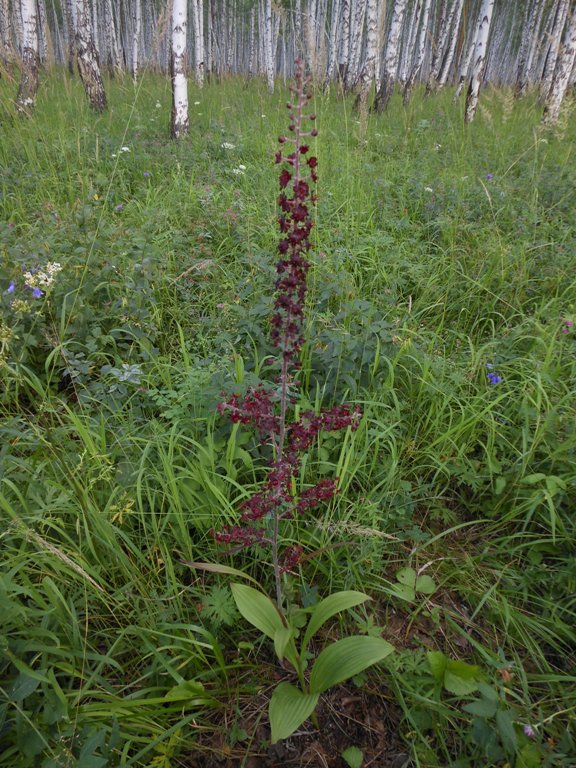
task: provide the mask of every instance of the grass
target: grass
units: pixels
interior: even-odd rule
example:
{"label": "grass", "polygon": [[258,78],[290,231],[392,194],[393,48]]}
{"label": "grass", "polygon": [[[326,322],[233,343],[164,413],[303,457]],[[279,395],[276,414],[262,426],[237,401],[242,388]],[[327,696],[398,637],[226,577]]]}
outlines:
{"label": "grass", "polygon": [[[214,711],[229,717],[236,703],[260,691],[271,673],[256,658],[259,641],[241,626],[224,579],[191,570],[183,561],[219,560],[209,529],[235,521],[238,506],[260,483],[265,459],[250,436],[215,415],[219,396],[266,378],[276,227],[275,137],[285,130],[285,93],[269,97],[262,84],[228,80],[191,91],[191,137],[178,144],[168,141],[169,82],[154,76],[108,83],[110,111],[98,118],[89,113],[78,83],[57,72],[44,79],[34,117],[22,122],[9,107],[16,88],[8,76],[1,79],[3,140],[0,144],[1,291],[25,269],[54,260],[64,267],[42,302],[15,313],[9,294],[2,294],[0,497],[4,559],[0,579],[3,622],[0,670],[0,766],[179,765],[215,731]],[[575,310],[574,127],[568,120],[554,133],[541,131],[534,100],[513,103],[507,91],[487,90],[477,121],[466,129],[449,93],[426,99],[418,93],[407,111],[395,100],[386,116],[371,116],[364,136],[348,101],[317,92],[319,193],[301,409],[346,400],[362,404],[366,417],[353,435],[323,435],[303,464],[301,487],[333,474],[340,476],[340,494],[318,517],[294,521],[289,535],[306,546],[299,584],[310,600],[337,589],[359,588],[373,595],[373,608],[354,619],[365,632],[380,626],[399,652],[367,684],[386,692],[414,765],[571,765],[574,757],[576,573],[573,512],[576,486],[575,384]],[[456,693],[434,680],[426,654],[431,649],[481,668],[482,681],[497,693],[499,712],[513,713],[514,749],[504,715],[482,718],[465,709],[479,692]],[[398,596],[396,572],[407,565],[434,578],[434,592],[408,601]],[[271,572],[259,554],[229,560],[271,585]],[[487,381],[487,362],[503,380],[493,387]],[[537,735],[529,740],[521,729],[529,722]]]}

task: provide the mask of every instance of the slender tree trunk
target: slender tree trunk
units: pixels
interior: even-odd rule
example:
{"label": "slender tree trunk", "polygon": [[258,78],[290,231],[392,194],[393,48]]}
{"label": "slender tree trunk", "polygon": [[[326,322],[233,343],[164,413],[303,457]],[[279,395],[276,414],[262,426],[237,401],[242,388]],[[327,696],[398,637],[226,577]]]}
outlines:
{"label": "slender tree trunk", "polygon": [[16,58],[13,43],[13,30],[12,17],[10,11],[9,0],[0,0],[0,63],[7,66],[11,65]]}
{"label": "slender tree trunk", "polygon": [[474,118],[477,106],[482,76],[486,59],[486,51],[491,22],[494,8],[495,0],[482,0],[482,4],[480,14],[474,54],[475,61],[473,70],[467,93],[464,119],[466,124],[470,123]]}
{"label": "slender tree trunk", "polygon": [[138,79],[141,27],[141,0],[132,0],[132,77],[135,83]]}
{"label": "slender tree trunk", "polygon": [[345,89],[348,77],[349,58],[350,46],[350,0],[342,0],[342,16],[341,23],[342,33],[340,45],[340,49],[338,63],[338,78]]}
{"label": "slender tree trunk", "polygon": [[377,57],[378,53],[377,47],[378,39],[378,15],[377,0],[368,0],[366,11],[366,22],[367,26],[366,41],[366,54],[364,64],[359,79],[358,93],[355,102],[355,108],[358,109],[361,115],[366,114],[369,94],[373,82],[375,78]]}
{"label": "slender tree trunk", "polygon": [[394,91],[396,80],[400,49],[400,43],[402,32],[402,27],[407,4],[407,0],[395,0],[392,12],[392,17],[386,47],[383,77],[381,86],[376,95],[375,108],[379,113],[385,110]]}
{"label": "slender tree trunk", "polygon": [[202,89],[204,82],[204,26],[203,19],[204,13],[203,4],[203,0],[193,0],[192,7],[193,13],[192,17],[194,34],[194,62],[195,80],[198,87]]}
{"label": "slender tree trunk", "polygon": [[545,62],[540,91],[541,102],[546,102],[551,89],[553,80],[555,75],[556,65],[562,45],[562,36],[565,25],[570,3],[570,0],[559,0],[550,37],[550,42]]}
{"label": "slender tree trunk", "polygon": [[520,97],[525,96],[533,76],[533,65],[538,45],[539,34],[542,22],[545,4],[544,0],[535,0],[528,25],[525,58],[522,54],[519,59],[517,80],[515,90],[515,96]]}
{"label": "slender tree trunk", "polygon": [[576,5],[574,5],[570,19],[567,23],[561,50],[553,80],[544,110],[543,121],[545,125],[555,125],[558,120],[563,99],[567,90],[576,60]]}
{"label": "slender tree trunk", "polygon": [[358,79],[365,17],[367,0],[353,0],[351,18],[352,23],[350,34],[349,58],[347,72],[347,81],[346,85],[348,90],[354,87]]}
{"label": "slender tree trunk", "polygon": [[171,37],[172,45],[171,61],[172,89],[171,134],[173,138],[180,138],[188,133],[189,126],[187,81],[186,74],[187,15],[187,0],[173,0],[172,21],[172,33]]}
{"label": "slender tree trunk", "polygon": [[438,79],[437,85],[440,89],[446,84],[454,58],[463,8],[464,0],[456,0],[453,13],[450,20],[450,25],[449,36],[450,42],[443,61],[442,66]]}
{"label": "slender tree trunk", "polygon": [[76,62],[76,55],[77,7],[74,0],[65,0],[65,9],[63,9],[63,13],[65,13],[68,33],[67,67],[70,75],[74,75]]}
{"label": "slender tree trunk", "polygon": [[273,39],[273,23],[272,4],[271,0],[265,0],[264,33],[264,47],[265,63],[266,79],[269,92],[273,94],[274,88],[274,72]]}
{"label": "slender tree trunk", "polygon": [[426,40],[428,32],[428,28],[430,12],[432,0],[426,0],[423,8],[421,26],[418,41],[417,53],[409,76],[404,86],[403,100],[405,107],[409,103],[414,84],[421,70],[424,59],[426,48]]}
{"label": "slender tree trunk", "polygon": [[76,15],[77,21],[76,42],[77,64],[79,73],[91,108],[98,112],[105,111],[107,104],[106,97],[98,60],[98,56],[93,37],[92,24],[88,0],[76,0]]}
{"label": "slender tree trunk", "polygon": [[39,57],[38,52],[38,35],[37,26],[38,20],[35,0],[20,0],[20,8],[23,30],[22,61],[21,77],[20,84],[15,104],[16,108],[21,114],[28,115],[33,111],[35,105],[38,86]]}

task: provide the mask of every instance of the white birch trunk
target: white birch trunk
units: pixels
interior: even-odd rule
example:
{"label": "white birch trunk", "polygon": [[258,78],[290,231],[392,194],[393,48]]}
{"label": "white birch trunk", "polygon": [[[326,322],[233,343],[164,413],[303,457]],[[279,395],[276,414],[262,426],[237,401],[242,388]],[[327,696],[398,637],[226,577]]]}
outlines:
{"label": "white birch trunk", "polygon": [[76,53],[78,70],[91,108],[98,112],[104,111],[107,105],[105,92],[99,65],[97,52],[94,42],[92,28],[92,22],[88,0],[75,0],[76,16]]}
{"label": "white birch trunk", "polygon": [[528,25],[525,61],[521,57],[518,63],[518,72],[515,93],[516,97],[522,97],[526,95],[529,86],[533,80],[533,67],[538,45],[539,36],[544,10],[545,3],[544,0],[535,0],[534,4]]}
{"label": "white birch trunk", "polygon": [[352,88],[358,82],[363,34],[367,0],[353,0],[351,17],[352,21],[350,36],[349,61],[347,71],[347,89]]}
{"label": "white birch trunk", "polygon": [[338,65],[338,76],[344,88],[347,80],[347,73],[349,65],[350,37],[350,0],[342,0],[342,34],[340,46]]}
{"label": "white birch trunk", "polygon": [[443,62],[441,71],[438,78],[438,87],[442,88],[446,84],[454,58],[459,31],[462,13],[464,4],[464,0],[456,0],[455,11],[451,20],[450,43]]}
{"label": "white birch trunk", "polygon": [[366,24],[367,28],[366,37],[366,54],[364,64],[359,79],[359,87],[355,105],[361,113],[367,111],[367,105],[370,89],[375,78],[377,57],[378,53],[377,47],[378,43],[378,15],[377,0],[368,0],[366,10]]}
{"label": "white birch trunk", "polygon": [[550,37],[550,43],[545,63],[540,90],[541,99],[546,100],[551,89],[559,53],[562,47],[562,35],[565,26],[569,8],[570,0],[559,0]]}
{"label": "white birch trunk", "polygon": [[116,24],[112,4],[112,0],[105,0],[104,7],[104,13],[105,27],[107,42],[106,42],[108,54],[108,64],[113,74],[119,74],[122,68],[118,41]]}
{"label": "white birch trunk", "polygon": [[325,86],[327,86],[333,78],[335,74],[338,57],[338,26],[340,10],[340,0],[333,0],[331,9],[330,26],[328,45],[328,58],[326,72]]}
{"label": "white birch trunk", "polygon": [[256,10],[253,6],[250,11],[250,28],[249,47],[248,70],[249,75],[254,75],[256,70],[255,61],[256,63],[256,31],[255,16]]}
{"label": "white birch trunk", "polygon": [[391,22],[386,45],[386,50],[384,62],[383,76],[381,86],[376,95],[375,108],[380,112],[385,110],[392,95],[394,90],[396,81],[400,50],[400,43],[402,32],[402,27],[407,4],[407,0],[395,0],[392,15]]}
{"label": "white birch trunk", "polygon": [[5,66],[10,65],[15,59],[15,55],[13,43],[13,27],[9,4],[9,0],[0,0],[0,62]]}
{"label": "white birch trunk", "polygon": [[403,94],[403,101],[405,106],[409,103],[413,87],[417,77],[420,73],[424,59],[426,50],[426,41],[428,33],[428,27],[432,0],[425,0],[422,12],[420,32],[418,39],[417,50],[412,67],[411,71],[405,84]]}
{"label": "white birch trunk", "polygon": [[194,65],[196,85],[202,89],[204,82],[204,18],[203,0],[193,0],[192,4],[193,16],[194,42]]}
{"label": "white birch trunk", "polygon": [[171,133],[173,138],[180,138],[188,133],[189,124],[188,109],[188,98],[186,70],[187,20],[187,0],[173,0],[171,32],[171,58],[172,92]]}
{"label": "white birch trunk", "polygon": [[132,0],[133,3],[132,8],[132,61],[132,76],[134,81],[136,82],[138,77],[139,59],[139,48],[141,28],[141,0]]}
{"label": "white birch trunk", "polygon": [[274,88],[274,63],[273,52],[273,27],[272,4],[271,0],[265,0],[264,15],[264,28],[263,32],[264,44],[264,57],[266,80],[269,92],[273,94]]}
{"label": "white birch trunk", "polygon": [[485,66],[487,44],[489,35],[495,0],[482,0],[482,4],[481,8],[474,52],[474,65],[471,79],[469,85],[466,100],[464,120],[466,124],[470,123],[475,116],[483,71]]}
{"label": "white birch trunk", "polygon": [[561,50],[552,84],[545,107],[543,121],[547,125],[553,125],[558,122],[562,102],[569,85],[572,71],[576,61],[576,5],[574,5],[570,19],[567,23]]}
{"label": "white birch trunk", "polygon": [[21,15],[23,31],[21,79],[15,105],[19,113],[29,116],[34,108],[38,86],[38,72],[39,66],[38,43],[38,33],[37,28],[38,20],[35,0],[20,0],[20,6],[19,11]]}

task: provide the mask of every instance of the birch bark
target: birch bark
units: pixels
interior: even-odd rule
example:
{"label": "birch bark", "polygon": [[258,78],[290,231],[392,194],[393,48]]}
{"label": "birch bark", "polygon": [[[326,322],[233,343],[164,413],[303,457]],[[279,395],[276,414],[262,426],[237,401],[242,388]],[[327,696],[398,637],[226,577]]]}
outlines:
{"label": "birch bark", "polygon": [[494,8],[495,0],[482,0],[474,52],[474,66],[467,93],[464,119],[466,124],[470,123],[473,119],[476,112],[482,76],[486,59],[486,51],[492,16]]}
{"label": "birch bark", "polygon": [[576,4],[572,10],[571,17],[567,23],[561,50],[552,84],[544,110],[543,121],[545,125],[553,125],[558,122],[562,102],[569,85],[572,71],[576,61]]}
{"label": "birch bark", "polygon": [[198,87],[202,89],[204,82],[204,17],[203,0],[193,0],[192,6],[193,14],[194,44],[194,60],[195,80]]}
{"label": "birch bark", "polygon": [[13,31],[12,18],[10,13],[9,0],[0,0],[0,60],[4,66],[11,64],[15,58],[15,54],[13,44]]}
{"label": "birch bark", "polygon": [[541,99],[546,101],[550,92],[555,74],[556,65],[560,51],[562,47],[562,35],[565,26],[569,8],[570,0],[559,0],[550,37],[550,42],[545,62],[540,91]]}
{"label": "birch bark", "polygon": [[187,12],[187,0],[173,0],[171,33],[171,59],[172,93],[171,132],[172,138],[180,138],[188,133],[189,126],[187,81],[186,74]]}
{"label": "birch bark", "polygon": [[377,0],[368,0],[366,11],[366,23],[367,27],[366,38],[366,52],[364,64],[360,74],[358,91],[355,103],[355,107],[359,110],[361,114],[367,112],[367,105],[370,89],[375,78],[377,57],[378,29],[378,15]]}
{"label": "birch bark", "polygon": [[389,32],[387,41],[382,82],[381,86],[376,95],[375,108],[379,113],[385,110],[392,95],[395,87],[400,50],[400,43],[405,12],[407,5],[407,0],[395,0],[394,4]]}
{"label": "birch bark", "polygon": [[98,56],[93,37],[91,17],[88,0],[75,0],[77,29],[76,30],[76,50],[78,71],[91,108],[98,112],[105,111],[107,104],[106,97],[98,60]]}
{"label": "birch bark", "polygon": [[132,19],[132,31],[133,35],[132,40],[132,76],[134,81],[136,82],[138,77],[139,57],[139,46],[141,30],[141,0],[132,0],[133,4],[132,9],[133,18]]}
{"label": "birch bark", "polygon": [[410,73],[404,87],[403,98],[404,106],[409,103],[414,84],[421,70],[424,59],[426,48],[426,40],[428,32],[428,28],[431,5],[431,0],[425,0],[425,4],[423,8],[421,25],[416,56]]}
{"label": "birch bark", "polygon": [[15,105],[18,112],[24,115],[29,115],[34,109],[38,87],[38,73],[39,65],[37,24],[38,20],[35,0],[20,0],[20,8],[23,30],[21,79]]}

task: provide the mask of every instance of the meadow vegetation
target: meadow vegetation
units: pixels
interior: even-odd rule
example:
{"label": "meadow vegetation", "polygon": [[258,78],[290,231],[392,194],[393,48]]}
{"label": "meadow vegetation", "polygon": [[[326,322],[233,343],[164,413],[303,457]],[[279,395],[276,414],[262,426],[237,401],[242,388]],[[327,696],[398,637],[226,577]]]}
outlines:
{"label": "meadow vegetation", "polygon": [[[277,241],[277,137],[286,131],[286,90],[270,97],[263,84],[231,78],[190,92],[190,137],[169,141],[170,82],[152,75],[108,82],[109,112],[90,114],[79,83],[58,72],[43,81],[34,118],[21,120],[10,107],[16,84],[0,79],[0,413],[1,627],[0,650],[0,766],[101,768],[114,766],[275,765],[288,759],[270,750],[266,710],[272,686],[291,675],[239,615],[227,575],[194,569],[188,563],[206,561],[240,568],[273,593],[274,578],[265,549],[227,554],[210,533],[237,524],[240,505],[260,489],[266,476],[266,452],[253,435],[217,412],[218,403],[269,381]],[[287,522],[285,543],[302,546],[302,561],[283,577],[290,603],[309,607],[337,590],[358,590],[373,598],[324,624],[317,644],[353,633],[384,638],[396,651],[356,679],[319,715],[322,728],[336,721],[346,750],[316,765],[393,765],[375,757],[388,743],[398,766],[573,766],[576,753],[576,519],[576,279],[576,125],[566,117],[554,131],[543,131],[535,98],[515,102],[506,90],[487,89],[475,122],[466,128],[451,93],[416,94],[406,111],[396,96],[384,116],[369,115],[365,131],[347,98],[316,92],[318,184],[298,411],[319,411],[347,403],[364,414],[356,430],[318,434],[313,448],[302,457],[296,492],[337,476],[338,492],[329,503]]]}

